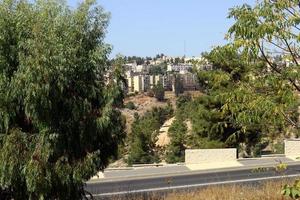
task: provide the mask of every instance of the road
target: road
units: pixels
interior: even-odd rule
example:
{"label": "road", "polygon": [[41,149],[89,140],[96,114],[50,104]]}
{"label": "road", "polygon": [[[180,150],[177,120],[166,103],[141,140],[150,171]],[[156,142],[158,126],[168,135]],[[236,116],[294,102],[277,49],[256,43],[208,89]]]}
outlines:
{"label": "road", "polygon": [[257,168],[252,167],[241,169],[242,168],[210,171],[201,171],[183,172],[183,174],[178,174],[166,175],[151,177],[152,176],[144,177],[139,177],[116,179],[108,179],[87,183],[86,189],[93,194],[94,197],[107,197],[117,195],[152,192],[160,192],[170,190],[175,190],[197,188],[205,186],[223,184],[229,184],[250,183],[263,181],[267,180],[287,178],[293,178],[300,177],[300,162],[296,162],[288,166],[287,170],[282,174],[275,171],[273,166],[265,166],[264,169],[259,172],[252,170]]}

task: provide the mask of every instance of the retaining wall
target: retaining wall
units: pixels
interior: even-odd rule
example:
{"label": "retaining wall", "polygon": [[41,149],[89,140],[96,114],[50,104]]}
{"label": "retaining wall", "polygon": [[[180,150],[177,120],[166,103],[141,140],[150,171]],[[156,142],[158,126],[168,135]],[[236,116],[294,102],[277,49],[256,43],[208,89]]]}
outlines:
{"label": "retaining wall", "polygon": [[285,156],[288,157],[300,157],[300,139],[288,139],[290,140],[285,140]]}
{"label": "retaining wall", "polygon": [[237,149],[235,148],[228,148],[224,149],[191,149],[185,150],[185,163],[188,164],[198,164],[217,163],[237,161]]}

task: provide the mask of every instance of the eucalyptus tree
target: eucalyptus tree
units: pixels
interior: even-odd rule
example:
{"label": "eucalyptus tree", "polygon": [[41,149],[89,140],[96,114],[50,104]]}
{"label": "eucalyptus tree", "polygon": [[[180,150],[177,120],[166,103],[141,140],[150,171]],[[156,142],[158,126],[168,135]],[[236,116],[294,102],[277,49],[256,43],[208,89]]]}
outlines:
{"label": "eucalyptus tree", "polygon": [[122,102],[119,89],[120,76],[110,76],[115,71],[109,67],[108,56],[111,48],[104,41],[109,15],[92,0],[83,1],[77,8],[70,9],[64,0],[38,0],[34,1],[18,0],[0,0],[0,189],[7,198],[18,199],[80,199],[85,197],[84,182],[106,167],[110,158],[116,154],[119,141],[124,137],[123,126],[123,119],[117,108]]}

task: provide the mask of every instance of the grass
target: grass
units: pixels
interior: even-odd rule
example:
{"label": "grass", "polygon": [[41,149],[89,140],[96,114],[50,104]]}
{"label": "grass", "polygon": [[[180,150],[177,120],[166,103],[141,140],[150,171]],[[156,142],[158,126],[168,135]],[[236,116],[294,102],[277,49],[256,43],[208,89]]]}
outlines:
{"label": "grass", "polygon": [[281,200],[286,199],[281,194],[281,190],[282,186],[286,183],[278,182],[268,182],[263,184],[254,186],[248,186],[234,185],[209,187],[204,189],[193,192],[182,194],[171,194],[164,199],[167,200]]}
{"label": "grass", "polygon": [[281,195],[281,191],[284,184],[294,182],[290,180],[284,180],[279,181],[273,181],[249,185],[232,185],[214,186],[195,190],[175,193],[176,192],[163,195],[151,194],[145,194],[133,197],[133,196],[128,195],[121,197],[116,197],[111,199],[114,200],[173,200],[287,200],[290,198],[286,198]]}

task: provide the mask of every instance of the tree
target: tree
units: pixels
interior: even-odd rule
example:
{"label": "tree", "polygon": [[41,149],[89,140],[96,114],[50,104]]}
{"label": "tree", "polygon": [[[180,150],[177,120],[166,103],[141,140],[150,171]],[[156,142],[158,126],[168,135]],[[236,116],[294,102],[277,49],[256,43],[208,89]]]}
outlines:
{"label": "tree", "polygon": [[176,65],[178,65],[180,63],[180,59],[181,58],[177,57],[175,59],[174,57],[174,62],[172,62]]}
{"label": "tree", "polygon": [[179,74],[174,74],[174,88],[175,96],[178,97],[180,93],[181,94],[184,93],[184,89],[183,84],[181,78]]}
{"label": "tree", "polygon": [[286,102],[284,105],[278,106],[273,111],[283,117],[291,126],[299,130],[299,123],[297,123],[297,117],[294,109],[287,109],[288,105],[293,104],[298,99],[297,95],[300,91],[299,78],[300,78],[299,55],[299,35],[300,31],[299,26],[300,20],[299,5],[299,1],[293,0],[267,0],[258,3],[252,7],[247,4],[233,8],[230,12],[229,17],[234,18],[235,22],[233,26],[229,29],[228,36],[237,47],[245,50],[250,55],[256,57],[264,63],[264,77],[273,91],[269,96],[273,95]]}
{"label": "tree", "polygon": [[165,90],[161,82],[157,82],[159,83],[153,87],[154,94],[156,99],[159,101],[163,101],[164,99],[165,94]]}
{"label": "tree", "polygon": [[159,128],[160,126],[159,121],[155,118],[149,115],[138,119],[133,122],[131,134],[129,144],[130,145],[129,149],[129,153],[128,157],[127,162],[129,165],[134,164],[142,164],[158,162],[159,158],[156,151],[155,150],[155,142],[156,142],[155,138],[156,132]]}
{"label": "tree", "polygon": [[190,94],[188,92],[187,94],[179,96],[176,101],[176,105],[177,109],[179,109],[183,107],[188,103],[192,101],[192,98]]}
{"label": "tree", "polygon": [[193,125],[193,129],[192,133],[187,140],[189,146],[201,148],[205,143],[209,142],[213,145],[229,147],[238,147],[243,154],[247,156],[255,156],[259,150],[265,146],[264,138],[273,138],[280,135],[285,126],[285,122],[282,119],[279,114],[273,111],[279,106],[286,107],[286,109],[291,109],[289,103],[282,100],[276,95],[269,96],[272,91],[264,78],[262,69],[263,63],[254,57],[250,57],[246,51],[240,50],[233,45],[229,44],[222,47],[217,47],[203,56],[213,65],[214,70],[208,71],[199,70],[197,74],[199,81],[202,86],[204,94],[187,105],[184,112],[189,113],[189,118]]}
{"label": "tree", "polygon": [[174,121],[169,129],[168,134],[170,138],[170,143],[167,147],[166,152],[166,161],[167,163],[171,163],[184,162],[185,149],[185,143],[187,128],[185,122],[182,118],[179,117]]}
{"label": "tree", "polygon": [[119,89],[120,77],[111,75],[109,80],[106,75],[115,70],[110,70],[108,59],[110,47],[103,42],[108,21],[108,14],[91,0],[85,1],[77,8],[72,10],[62,1],[57,0],[47,1],[5,0],[0,2],[0,188],[10,199],[80,199],[84,197],[84,182],[108,165],[109,159],[117,154],[118,144],[124,136],[124,120],[117,108],[122,102]]}
{"label": "tree", "polygon": [[159,156],[156,150],[156,144],[158,132],[163,123],[169,118],[173,115],[173,110],[170,104],[164,108],[158,107],[153,108],[151,111],[146,112],[144,116],[140,117],[135,117],[135,121],[134,121],[132,126],[132,130],[129,136],[129,153],[127,161],[128,165],[140,163],[146,164],[144,163],[153,163],[159,161]]}
{"label": "tree", "polygon": [[164,75],[166,73],[167,69],[167,65],[166,63],[162,63],[162,64],[151,66],[151,68],[149,70],[149,75]]}
{"label": "tree", "polygon": [[[264,78],[268,81],[268,85],[271,91],[268,97],[272,96],[277,98],[279,102],[286,102],[277,104],[271,110],[292,127],[294,128],[294,136],[298,134],[300,129],[299,113],[297,113],[295,107],[299,106],[299,95],[300,89],[299,80],[300,76],[299,49],[299,44],[300,40],[299,35],[300,31],[299,24],[300,24],[299,1],[295,0],[267,0],[257,3],[252,7],[246,4],[232,9],[229,16],[235,19],[235,23],[229,30],[228,37],[232,39],[234,44],[238,47],[247,51],[249,55],[253,55],[264,62],[264,70],[265,68]],[[299,183],[297,180],[293,186],[284,186],[283,194],[295,199],[299,198]],[[249,109],[250,105],[249,103],[244,106]]]}
{"label": "tree", "polygon": [[135,110],[136,108],[135,104],[131,101],[129,101],[126,105],[125,103],[125,108],[132,110]]}

